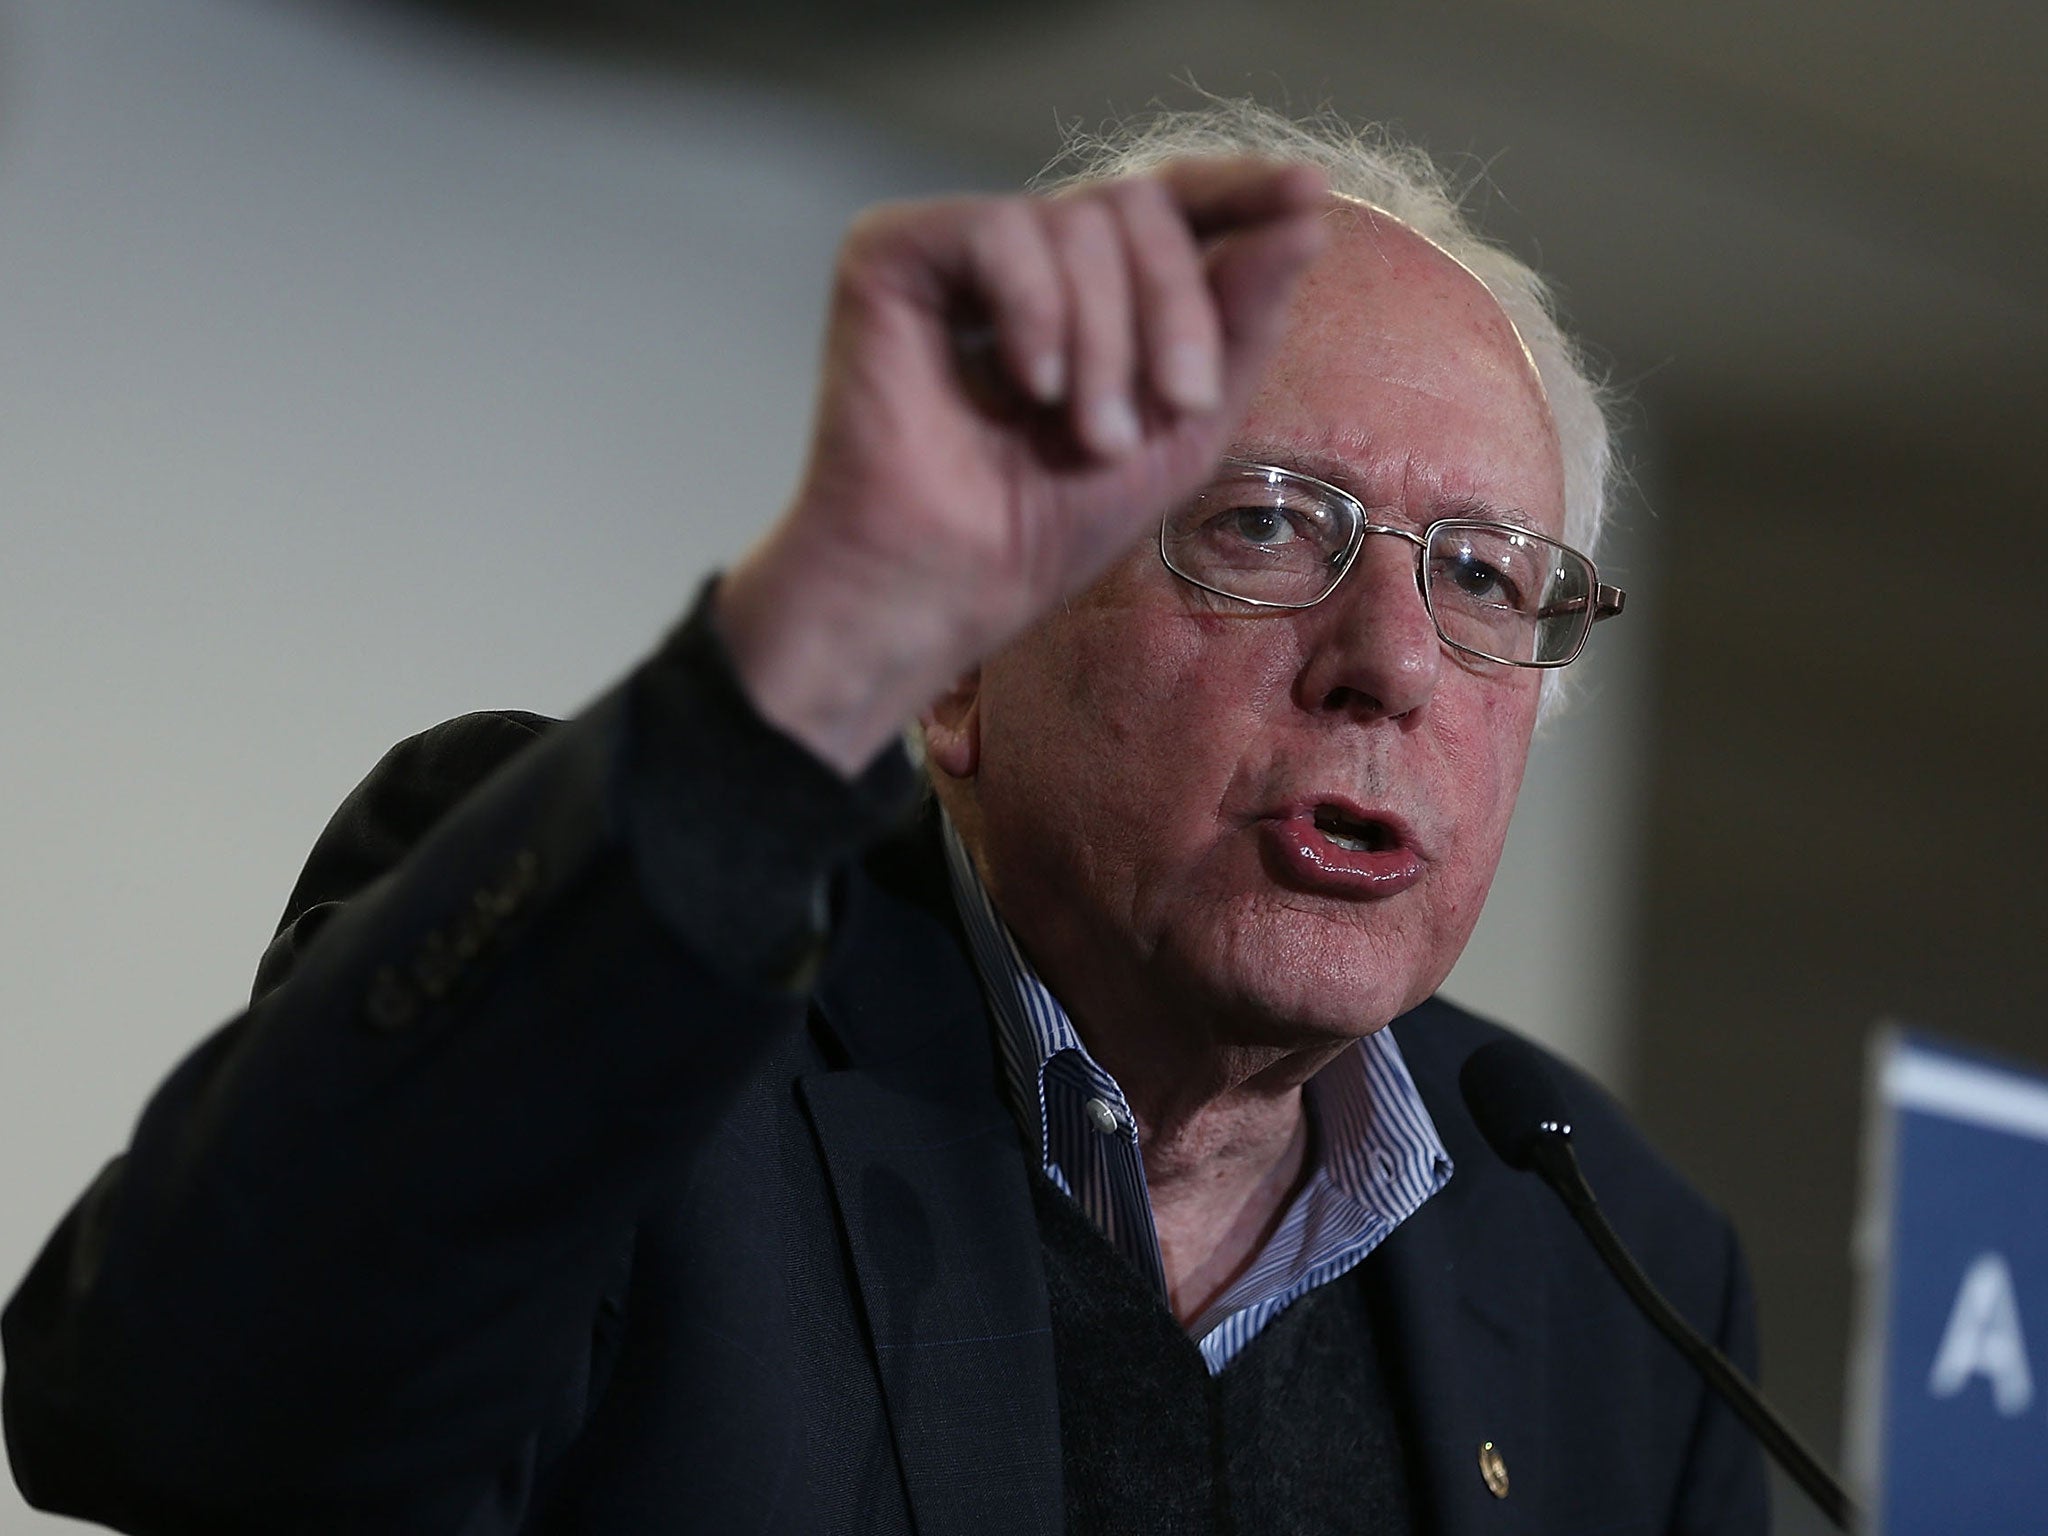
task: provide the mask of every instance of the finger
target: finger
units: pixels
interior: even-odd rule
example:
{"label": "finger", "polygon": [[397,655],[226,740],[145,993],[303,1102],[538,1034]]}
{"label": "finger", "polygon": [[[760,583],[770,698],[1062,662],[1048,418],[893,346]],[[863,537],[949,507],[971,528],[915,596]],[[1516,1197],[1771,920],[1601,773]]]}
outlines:
{"label": "finger", "polygon": [[1182,411],[1205,411],[1217,405],[1221,391],[1221,338],[1215,307],[1199,253],[1187,225],[1164,185],[1149,178],[1134,178],[1108,188],[1105,198],[1121,222],[1129,269],[1143,369],[1157,399]]}
{"label": "finger", "polygon": [[1134,333],[1128,265],[1115,215],[1100,198],[1086,197],[1045,204],[1053,247],[1063,276],[1069,322],[1068,351],[1071,388],[1069,407],[1072,430],[1081,445],[1101,459],[1118,459],[1136,446],[1142,434],[1132,388]]}
{"label": "finger", "polygon": [[1067,384],[1066,340],[1068,321],[1064,281],[1045,227],[1023,200],[1010,198],[989,201],[967,227],[963,239],[968,280],[994,334],[996,349],[1005,373],[1024,394],[1043,406],[1057,404],[1065,395]]}
{"label": "finger", "polygon": [[1197,237],[1211,237],[1248,227],[1286,221],[1325,209],[1330,197],[1327,175],[1314,166],[1245,157],[1204,157],[1169,161],[1152,175],[1165,187]]}
{"label": "finger", "polygon": [[1320,214],[1299,216],[1228,236],[1210,252],[1207,263],[1209,285],[1224,338],[1225,397],[1233,401],[1248,397],[1252,384],[1284,332],[1295,285],[1325,245],[1326,225]]}

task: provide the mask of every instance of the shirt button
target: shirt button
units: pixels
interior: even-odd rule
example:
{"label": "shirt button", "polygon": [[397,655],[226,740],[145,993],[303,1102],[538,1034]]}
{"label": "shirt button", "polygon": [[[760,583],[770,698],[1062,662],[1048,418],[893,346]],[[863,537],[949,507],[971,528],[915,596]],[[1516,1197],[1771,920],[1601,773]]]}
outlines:
{"label": "shirt button", "polygon": [[1106,1135],[1116,1133],[1121,1127],[1121,1121],[1114,1107],[1103,1098],[1093,1097],[1086,1101],[1084,1108],[1090,1120],[1098,1131]]}
{"label": "shirt button", "polygon": [[1395,1172],[1393,1159],[1384,1148],[1375,1148],[1370,1155],[1370,1162],[1375,1179],[1382,1183],[1390,1181]]}

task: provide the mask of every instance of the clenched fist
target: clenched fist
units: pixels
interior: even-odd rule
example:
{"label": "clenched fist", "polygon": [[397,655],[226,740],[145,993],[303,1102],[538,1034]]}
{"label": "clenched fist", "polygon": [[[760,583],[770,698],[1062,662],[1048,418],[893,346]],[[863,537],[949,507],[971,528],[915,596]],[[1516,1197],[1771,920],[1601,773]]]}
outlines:
{"label": "clenched fist", "polygon": [[1209,472],[1242,414],[1284,322],[1292,285],[1320,248],[1327,186],[1314,168],[1240,159],[1196,159],[1046,197],[977,198],[885,206],[867,213],[848,234],[837,263],[813,446],[795,503],[722,583],[715,615],[746,687],[764,716],[845,772],[858,771],[931,697],[1046,610],[1088,584]]}

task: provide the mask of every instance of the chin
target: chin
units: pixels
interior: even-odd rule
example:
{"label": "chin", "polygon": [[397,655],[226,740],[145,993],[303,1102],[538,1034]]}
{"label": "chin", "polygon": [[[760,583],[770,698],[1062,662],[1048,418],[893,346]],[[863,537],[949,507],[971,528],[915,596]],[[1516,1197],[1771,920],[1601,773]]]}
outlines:
{"label": "chin", "polygon": [[1380,925],[1362,926],[1351,911],[1335,922],[1320,913],[1284,906],[1245,915],[1208,947],[1212,965],[1188,967],[1211,1006],[1233,1019],[1233,1031],[1247,1042],[1298,1047],[1365,1037],[1427,997],[1450,967],[1437,965],[1433,946],[1419,946],[1397,924],[1391,932],[1376,931]]}

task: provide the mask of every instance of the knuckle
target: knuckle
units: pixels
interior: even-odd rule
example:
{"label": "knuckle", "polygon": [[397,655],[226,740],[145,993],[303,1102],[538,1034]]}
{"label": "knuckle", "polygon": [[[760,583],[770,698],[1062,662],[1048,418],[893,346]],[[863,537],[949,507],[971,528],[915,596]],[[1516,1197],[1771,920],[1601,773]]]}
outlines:
{"label": "knuckle", "polygon": [[1009,249],[1033,237],[1036,232],[1035,222],[1025,200],[1013,197],[987,199],[974,206],[968,226],[968,237],[980,249],[993,252]]}
{"label": "knuckle", "polygon": [[1133,176],[1111,184],[1111,195],[1120,214],[1126,223],[1135,227],[1152,228],[1164,224],[1177,222],[1176,207],[1168,190],[1159,180],[1151,176]]}
{"label": "knuckle", "polygon": [[843,236],[834,262],[834,280],[842,292],[864,293],[886,282],[886,273],[909,259],[917,248],[917,233],[922,221],[936,216],[932,206],[898,202],[874,205],[857,213]]}
{"label": "knuckle", "polygon": [[1060,325],[1061,285],[1041,228],[1030,209],[1014,199],[992,204],[969,226],[964,235],[971,265],[985,289],[985,298],[998,309],[1003,325],[1034,332]]}
{"label": "knuckle", "polygon": [[859,211],[849,225],[841,244],[842,258],[856,257],[896,245],[919,218],[932,216],[932,206],[894,200],[873,205]]}
{"label": "knuckle", "polygon": [[1088,197],[1053,204],[1053,225],[1057,240],[1063,250],[1073,255],[1094,259],[1113,249],[1117,240],[1116,219],[1100,198]]}
{"label": "knuckle", "polygon": [[1042,237],[1030,213],[1015,200],[994,200],[974,211],[963,232],[963,240],[975,268],[997,280],[1028,278],[1037,266],[1033,259]]}

